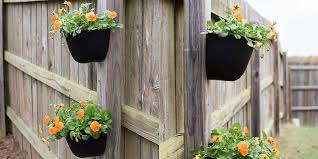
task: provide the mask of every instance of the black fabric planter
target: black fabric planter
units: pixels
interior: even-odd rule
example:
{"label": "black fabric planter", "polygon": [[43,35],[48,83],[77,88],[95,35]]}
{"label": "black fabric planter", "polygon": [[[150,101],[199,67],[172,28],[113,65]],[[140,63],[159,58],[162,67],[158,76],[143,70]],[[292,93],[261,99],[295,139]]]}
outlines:
{"label": "black fabric planter", "polygon": [[74,138],[74,140],[71,140],[68,136],[66,139],[69,146],[74,155],[81,158],[88,157],[99,156],[103,154],[105,150],[106,146],[106,139],[107,135],[105,134],[101,134],[99,139],[96,140],[91,137],[87,140],[79,140],[79,142],[76,142]]}
{"label": "black fabric planter", "polygon": [[215,80],[234,81],[240,78],[243,74],[246,69],[252,53],[253,52],[253,48],[247,45],[247,41],[243,38],[241,39],[237,39],[233,36],[229,36],[222,38],[215,34],[210,33],[206,35],[206,68],[207,78],[210,80]]}
{"label": "black fabric planter", "polygon": [[102,30],[82,30],[82,32],[74,37],[72,36],[66,36],[66,41],[68,45],[69,50],[74,60],[80,63],[97,62],[103,61],[105,58],[107,54],[109,45],[110,34],[110,30],[108,29],[104,29]]}

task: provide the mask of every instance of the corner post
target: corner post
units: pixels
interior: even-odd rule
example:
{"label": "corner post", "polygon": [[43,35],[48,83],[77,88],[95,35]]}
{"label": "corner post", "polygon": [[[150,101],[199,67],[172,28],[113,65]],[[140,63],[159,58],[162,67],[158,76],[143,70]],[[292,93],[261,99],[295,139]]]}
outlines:
{"label": "corner post", "polygon": [[[107,148],[103,157],[107,159],[120,159],[121,135],[121,110],[123,98],[123,81],[124,77],[123,70],[123,53],[125,45],[124,44],[124,29],[119,29],[114,32],[111,32],[111,36],[110,41],[109,48],[106,59],[102,62],[97,63],[97,99],[100,104],[107,107],[112,114],[113,125],[112,129],[109,134],[107,140]],[[97,11],[101,12],[105,10],[112,10],[118,12],[118,18],[120,23],[124,23],[124,2],[121,0],[97,0]]]}
{"label": "corner post", "polygon": [[274,42],[273,41],[272,47],[273,45],[274,67],[274,73],[273,77],[274,83],[274,124],[275,134],[279,134],[280,115],[279,102],[279,68],[279,60],[280,52],[279,54],[278,44]]}
{"label": "corner post", "polygon": [[4,61],[3,56],[4,58],[3,38],[3,2],[4,1],[0,0],[0,138],[5,137],[6,135],[6,129],[5,114],[4,89]]}

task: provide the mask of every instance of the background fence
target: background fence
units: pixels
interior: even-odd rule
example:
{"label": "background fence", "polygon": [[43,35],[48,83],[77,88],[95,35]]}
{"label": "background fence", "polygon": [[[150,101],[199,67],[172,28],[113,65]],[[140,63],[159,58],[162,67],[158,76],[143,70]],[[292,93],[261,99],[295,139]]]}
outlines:
{"label": "background fence", "polygon": [[318,126],[318,57],[290,57],[289,60],[290,77],[292,94],[292,112],[293,118],[297,118],[300,119],[300,124],[304,126]]}
{"label": "background fence", "polygon": [[[50,145],[51,152],[41,142],[42,135],[38,133],[38,129],[43,127],[41,120],[45,113],[53,114],[48,105],[52,103],[68,103],[85,99],[98,99],[99,103],[109,106],[113,114],[115,127],[110,137],[111,143],[103,158],[118,158],[119,153],[122,159],[192,158],[188,152],[198,144],[209,141],[211,129],[223,126],[228,127],[237,122],[249,127],[254,134],[259,134],[261,129],[270,133],[279,132],[280,118],[287,118],[286,100],[287,81],[286,56],[276,44],[269,48],[264,48],[255,52],[243,76],[235,82],[215,81],[207,81],[205,73],[205,37],[199,33],[205,29],[206,20],[210,18],[211,12],[219,16],[224,16],[226,11],[234,1],[214,0],[201,1],[193,0],[165,0],[149,1],[143,0],[107,1],[92,1],[98,10],[109,8],[116,10],[120,15],[119,20],[125,25],[124,29],[113,34],[107,59],[103,63],[83,64],[77,64],[70,55],[60,36],[53,40],[48,38],[47,33],[49,28],[51,12],[61,7],[60,1],[12,0],[4,0],[4,44],[6,111],[9,120],[7,126],[8,131],[12,131],[21,148],[28,152],[26,158],[76,158],[70,151],[65,140]],[[269,22],[263,18],[244,1],[240,1],[246,17],[249,21],[257,22],[266,26]],[[75,8],[84,0],[72,2]],[[260,58],[260,54],[265,54],[264,58]]]}

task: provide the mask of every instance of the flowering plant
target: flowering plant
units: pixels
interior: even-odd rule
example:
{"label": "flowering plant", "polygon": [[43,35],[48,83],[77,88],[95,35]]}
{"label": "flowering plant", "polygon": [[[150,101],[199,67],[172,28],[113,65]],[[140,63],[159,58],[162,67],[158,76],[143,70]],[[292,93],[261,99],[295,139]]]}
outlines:
{"label": "flowering plant", "polygon": [[117,13],[114,11],[109,11],[107,10],[99,14],[95,14],[94,12],[94,8],[90,8],[91,3],[85,3],[81,4],[78,10],[71,10],[72,5],[70,1],[65,1],[64,4],[68,7],[59,9],[57,13],[53,11],[51,19],[52,23],[53,23],[49,32],[51,38],[52,37],[53,38],[57,32],[61,32],[64,35],[69,36],[67,35],[75,36],[78,34],[80,34],[82,30],[93,30],[110,29],[113,31],[117,29],[118,28],[123,28],[122,24],[118,23],[114,20],[117,16]]}
{"label": "flowering plant", "polygon": [[274,27],[275,23],[271,24],[269,24],[269,29],[265,28],[264,26],[247,22],[244,18],[244,14],[239,11],[240,7],[239,3],[232,5],[231,10],[227,11],[227,15],[225,19],[221,18],[222,19],[218,21],[213,24],[212,21],[208,21],[207,24],[207,31],[204,33],[212,33],[216,34],[220,37],[225,37],[229,35],[233,35],[237,39],[245,38],[247,40],[247,44],[251,47],[258,48],[266,44],[270,44],[271,39],[272,40],[277,43],[277,32],[276,32]]}
{"label": "flowering plant", "polygon": [[192,152],[196,159],[203,159],[207,158],[218,159],[227,159],[231,158],[240,159],[280,159],[279,155],[280,151],[277,145],[276,140],[272,137],[268,137],[264,131],[263,134],[263,140],[258,137],[252,137],[249,135],[247,127],[244,127],[243,130],[238,122],[232,126],[234,127],[228,129],[222,128],[216,130],[212,130],[212,137],[208,147],[205,151],[195,150]]}
{"label": "flowering plant", "polygon": [[[94,139],[98,139],[101,133],[107,134],[111,130],[112,126],[111,114],[107,109],[103,109],[93,101],[81,101],[78,103],[74,102],[69,106],[67,107],[62,104],[54,104],[55,116],[52,120],[47,114],[43,118],[43,123],[48,126],[49,135],[48,140],[53,141],[58,140],[64,137],[70,137],[73,141],[74,139],[78,142],[80,140],[87,140],[91,137]],[[47,139],[41,139],[48,143]]]}

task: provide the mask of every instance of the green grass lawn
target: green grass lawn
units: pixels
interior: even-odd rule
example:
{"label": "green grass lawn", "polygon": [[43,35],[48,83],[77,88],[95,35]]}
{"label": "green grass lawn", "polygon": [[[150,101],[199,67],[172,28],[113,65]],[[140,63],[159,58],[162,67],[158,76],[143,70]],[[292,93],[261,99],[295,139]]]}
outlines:
{"label": "green grass lawn", "polygon": [[284,126],[281,130],[281,134],[279,138],[278,139],[278,143],[280,147],[281,151],[281,155],[282,159],[318,159],[318,128],[310,128],[306,127],[298,128],[291,126]]}

